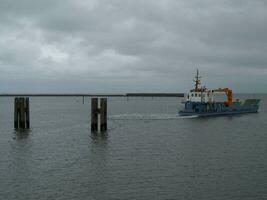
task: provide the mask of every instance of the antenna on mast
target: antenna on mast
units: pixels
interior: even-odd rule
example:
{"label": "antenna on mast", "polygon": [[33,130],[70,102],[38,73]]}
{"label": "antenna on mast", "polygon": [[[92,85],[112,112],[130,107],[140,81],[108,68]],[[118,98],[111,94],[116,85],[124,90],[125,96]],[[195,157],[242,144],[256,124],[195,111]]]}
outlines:
{"label": "antenna on mast", "polygon": [[197,67],[197,75],[195,77],[195,81],[194,79],[195,85],[195,92],[199,91],[199,87],[201,84],[201,76],[199,76],[199,71]]}

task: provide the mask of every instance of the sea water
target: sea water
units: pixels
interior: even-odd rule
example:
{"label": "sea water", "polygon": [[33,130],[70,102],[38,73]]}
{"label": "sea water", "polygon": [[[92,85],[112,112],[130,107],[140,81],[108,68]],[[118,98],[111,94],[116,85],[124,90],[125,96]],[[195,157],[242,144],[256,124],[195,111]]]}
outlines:
{"label": "sea water", "polygon": [[[229,200],[242,199],[267,199],[267,95],[253,95],[253,97],[262,99],[259,113],[231,116],[201,118],[195,117],[180,117],[176,114],[182,107],[179,98],[118,98],[108,98],[108,131],[104,133],[92,134],[90,130],[90,99],[86,97],[84,105],[80,97],[36,98],[30,98],[31,129],[27,131],[17,131],[13,130],[14,98],[0,97],[0,198],[5,200],[12,199],[22,200],[41,199],[97,199],[101,200],[110,199],[225,199]],[[252,95],[243,95],[244,98]]]}

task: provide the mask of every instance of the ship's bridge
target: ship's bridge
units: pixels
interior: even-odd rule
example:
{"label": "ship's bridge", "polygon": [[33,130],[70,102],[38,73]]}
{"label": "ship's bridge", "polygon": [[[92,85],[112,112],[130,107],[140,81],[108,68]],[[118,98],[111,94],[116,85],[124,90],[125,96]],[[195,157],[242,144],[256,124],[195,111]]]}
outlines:
{"label": "ship's bridge", "polygon": [[212,92],[209,90],[205,88],[207,87],[200,87],[201,83],[201,76],[199,76],[199,72],[197,68],[197,74],[194,81],[195,85],[194,89],[190,90],[190,91],[187,96],[187,101],[196,102],[202,102],[206,103],[209,102],[213,102],[213,98],[210,92]]}
{"label": "ship's bridge", "polygon": [[213,102],[213,98],[211,94],[209,93],[211,92],[205,91],[197,91],[191,90],[187,95],[187,101],[196,102],[205,102],[205,103],[209,102]]}

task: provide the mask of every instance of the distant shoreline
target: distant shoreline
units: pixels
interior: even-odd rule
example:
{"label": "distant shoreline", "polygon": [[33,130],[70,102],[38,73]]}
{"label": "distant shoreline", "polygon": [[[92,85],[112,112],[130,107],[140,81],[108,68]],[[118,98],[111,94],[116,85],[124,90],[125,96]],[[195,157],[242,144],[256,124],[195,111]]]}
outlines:
{"label": "distant shoreline", "polygon": [[65,93],[60,94],[54,93],[10,93],[2,93],[4,94],[0,94],[1,97],[18,97],[22,96],[35,97],[184,97],[184,93],[76,93],[78,94],[73,93],[69,94]]}

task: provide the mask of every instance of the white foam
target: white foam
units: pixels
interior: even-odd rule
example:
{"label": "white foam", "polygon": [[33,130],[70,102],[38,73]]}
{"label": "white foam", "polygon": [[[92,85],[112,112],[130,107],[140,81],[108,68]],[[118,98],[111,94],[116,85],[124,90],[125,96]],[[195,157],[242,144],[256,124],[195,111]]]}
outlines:
{"label": "white foam", "polygon": [[109,119],[116,120],[168,120],[183,119],[199,117],[197,115],[191,116],[180,116],[177,114],[161,114],[163,113],[157,114],[146,114],[138,113],[134,113],[132,114],[125,114],[111,115],[110,114]]}

